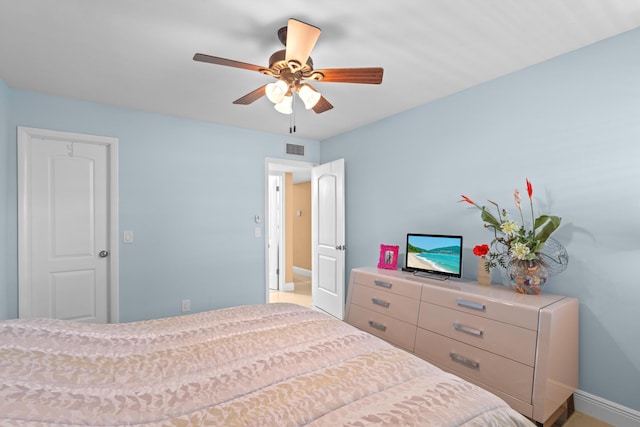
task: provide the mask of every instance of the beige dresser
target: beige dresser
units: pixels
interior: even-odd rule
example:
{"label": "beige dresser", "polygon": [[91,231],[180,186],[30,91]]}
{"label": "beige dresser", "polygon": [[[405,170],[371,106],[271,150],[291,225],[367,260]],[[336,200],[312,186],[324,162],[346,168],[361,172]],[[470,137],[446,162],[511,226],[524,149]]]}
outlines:
{"label": "beige dresser", "polygon": [[416,276],[406,272],[373,268],[356,268],[351,273],[346,310],[346,321],[434,364],[490,391],[507,401],[513,408],[542,425],[571,398],[578,385],[578,301],[573,298],[543,293],[536,296],[519,294],[507,287],[498,285],[482,286],[476,282],[454,279],[443,281]]}

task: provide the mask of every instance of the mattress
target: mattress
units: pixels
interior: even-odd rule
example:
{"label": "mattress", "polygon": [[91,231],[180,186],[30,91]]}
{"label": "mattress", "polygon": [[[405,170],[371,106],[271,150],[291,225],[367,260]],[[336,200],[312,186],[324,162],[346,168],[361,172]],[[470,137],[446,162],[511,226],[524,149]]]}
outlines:
{"label": "mattress", "polygon": [[264,304],[229,308],[163,319],[108,325],[88,324],[49,319],[15,319],[0,322],[0,426],[172,426],[366,426],[375,425],[460,426],[532,426],[530,422],[497,397],[369,334],[323,313],[292,304]]}

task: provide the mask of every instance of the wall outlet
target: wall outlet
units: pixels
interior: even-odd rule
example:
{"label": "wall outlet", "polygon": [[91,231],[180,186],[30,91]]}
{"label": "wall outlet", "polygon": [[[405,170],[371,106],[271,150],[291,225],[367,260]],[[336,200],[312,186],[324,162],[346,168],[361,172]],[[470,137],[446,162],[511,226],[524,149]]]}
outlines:
{"label": "wall outlet", "polygon": [[186,300],[182,300],[181,308],[182,312],[189,312],[191,308],[190,307],[190,300],[188,299],[184,299]]}

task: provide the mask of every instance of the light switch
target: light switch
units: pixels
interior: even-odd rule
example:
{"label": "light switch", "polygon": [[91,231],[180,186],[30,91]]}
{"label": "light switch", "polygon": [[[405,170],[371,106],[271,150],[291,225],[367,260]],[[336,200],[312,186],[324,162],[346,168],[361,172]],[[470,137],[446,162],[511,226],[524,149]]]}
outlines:
{"label": "light switch", "polygon": [[125,230],[123,233],[123,243],[128,244],[133,243],[134,239],[134,235],[132,230]]}
{"label": "light switch", "polygon": [[261,228],[259,227],[255,227],[254,232],[254,234],[256,238],[261,237]]}

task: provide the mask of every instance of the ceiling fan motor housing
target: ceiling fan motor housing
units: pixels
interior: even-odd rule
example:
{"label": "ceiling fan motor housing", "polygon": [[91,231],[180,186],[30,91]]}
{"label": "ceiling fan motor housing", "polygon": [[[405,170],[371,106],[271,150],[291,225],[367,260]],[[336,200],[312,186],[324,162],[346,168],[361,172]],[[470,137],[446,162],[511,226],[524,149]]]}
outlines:
{"label": "ceiling fan motor housing", "polygon": [[299,84],[302,79],[309,79],[317,81],[321,80],[325,76],[321,73],[313,70],[313,61],[311,57],[309,57],[305,65],[301,66],[297,61],[286,61],[285,57],[286,53],[286,50],[280,50],[272,54],[269,60],[269,68],[261,69],[261,73],[286,81],[291,87]]}

